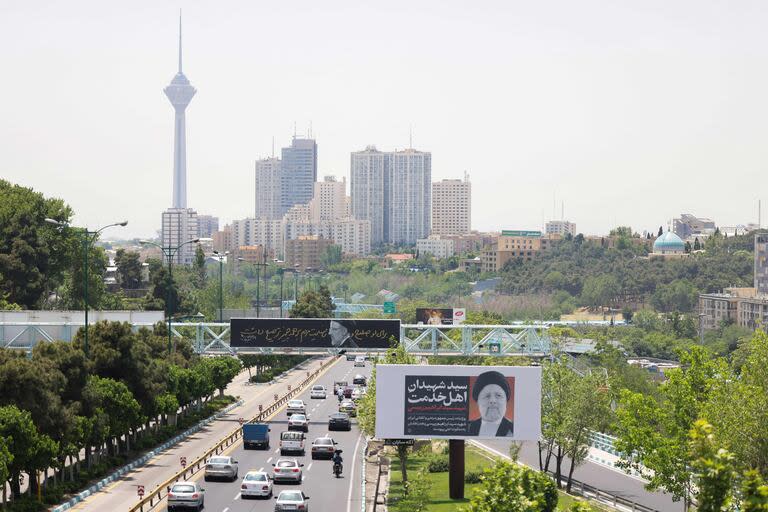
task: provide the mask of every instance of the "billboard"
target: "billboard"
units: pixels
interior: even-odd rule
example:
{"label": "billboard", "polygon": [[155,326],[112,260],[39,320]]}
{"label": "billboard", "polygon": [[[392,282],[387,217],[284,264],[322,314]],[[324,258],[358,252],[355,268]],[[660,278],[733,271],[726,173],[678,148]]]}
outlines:
{"label": "billboard", "polygon": [[376,373],[376,437],[382,439],[435,438],[458,439],[483,439],[504,437],[513,440],[539,440],[541,432],[541,367],[388,365],[379,364]]}
{"label": "billboard", "polygon": [[416,308],[416,315],[417,323],[422,323],[428,325],[455,325],[463,323],[466,316],[466,310],[463,308]]}
{"label": "billboard", "polygon": [[361,349],[385,349],[391,347],[391,339],[400,340],[400,321],[387,319],[356,320],[326,319],[237,318],[233,318],[230,322],[230,346],[246,348],[290,348],[301,349],[318,348]]}

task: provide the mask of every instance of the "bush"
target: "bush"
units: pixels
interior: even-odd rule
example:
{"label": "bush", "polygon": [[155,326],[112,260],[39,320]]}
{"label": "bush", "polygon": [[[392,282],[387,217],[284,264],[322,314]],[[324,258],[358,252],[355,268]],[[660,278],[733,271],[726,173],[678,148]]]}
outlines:
{"label": "bush", "polygon": [[449,459],[447,455],[439,454],[433,454],[428,457],[427,462],[427,469],[429,473],[434,473],[447,472],[449,469]]}
{"label": "bush", "polygon": [[465,473],[464,482],[470,484],[476,484],[481,482],[481,477],[482,473],[480,472],[475,471],[472,471]]}

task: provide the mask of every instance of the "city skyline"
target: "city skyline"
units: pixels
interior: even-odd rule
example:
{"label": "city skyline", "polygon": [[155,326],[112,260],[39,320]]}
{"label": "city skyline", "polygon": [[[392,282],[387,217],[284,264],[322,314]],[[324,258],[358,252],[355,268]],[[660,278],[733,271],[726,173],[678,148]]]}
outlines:
{"label": "city skyline", "polygon": [[[617,225],[630,225],[637,231],[657,229],[685,210],[726,225],[756,221],[758,193],[765,178],[764,128],[760,122],[768,110],[762,91],[768,83],[764,26],[768,15],[751,2],[729,7],[710,1],[707,9],[692,9],[692,2],[642,8],[628,4],[606,7],[595,1],[576,7],[557,1],[558,9],[488,2],[472,11],[455,4],[417,6],[404,21],[405,3],[395,3],[379,17],[402,23],[407,35],[394,43],[378,28],[349,27],[353,33],[341,37],[335,16],[343,10],[346,20],[365,19],[370,7],[330,4],[325,11],[273,5],[266,10],[238,3],[238,18],[194,4],[185,4],[186,65],[205,94],[187,110],[189,204],[226,222],[252,213],[253,161],[270,153],[273,135],[285,143],[297,122],[301,133],[311,129],[319,144],[317,173],[349,177],[349,155],[371,144],[387,150],[408,148],[412,128],[415,148],[433,153],[433,182],[470,172],[475,198],[473,229],[541,228],[565,200],[566,217],[586,233],[602,233]],[[157,233],[157,213],[169,205],[167,170],[173,166],[172,127],[165,98],[157,92],[176,53],[177,10],[141,1],[132,9],[77,2],[67,6],[0,8],[0,39],[8,50],[0,59],[12,79],[0,86],[5,97],[21,99],[4,106],[0,177],[64,200],[75,209],[75,224],[95,226],[123,216],[132,220],[120,237],[146,237]],[[294,40],[278,48],[268,44],[289,20],[304,28]],[[381,66],[397,61],[409,80],[373,79]],[[722,185],[706,177],[730,176],[734,195],[724,198]],[[246,27],[258,18],[264,29],[253,35]],[[305,64],[299,72],[290,69],[303,56]],[[749,192],[737,192],[739,183],[751,183]],[[427,23],[432,27],[424,35],[415,30]]]}

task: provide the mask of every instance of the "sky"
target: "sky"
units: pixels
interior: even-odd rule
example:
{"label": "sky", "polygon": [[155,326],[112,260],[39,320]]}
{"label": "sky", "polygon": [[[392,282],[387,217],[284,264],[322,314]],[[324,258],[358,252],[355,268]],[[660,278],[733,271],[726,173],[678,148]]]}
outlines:
{"label": "sky", "polygon": [[758,199],[762,199],[768,221],[768,4],[763,1],[658,0],[416,1],[247,1],[115,2],[72,0],[65,2],[3,0],[0,13],[0,178],[64,199],[75,211],[74,224],[93,228],[127,218],[130,224],[110,234],[122,238],[155,236],[172,194],[173,109],[162,92],[177,70],[178,10],[183,8],[184,72],[198,92],[187,110],[188,204],[202,214],[217,215],[223,223],[251,216],[254,209],[254,161],[290,143],[294,129],[305,135],[310,125],[318,144],[319,175],[349,176],[350,153],[374,144],[381,150],[405,149],[411,132],[414,148],[432,153],[432,180],[470,176],[473,189],[473,229],[541,229],[544,220],[564,215],[586,234],[600,234],[619,224],[653,232],[682,212],[708,217],[725,226],[757,221]]}

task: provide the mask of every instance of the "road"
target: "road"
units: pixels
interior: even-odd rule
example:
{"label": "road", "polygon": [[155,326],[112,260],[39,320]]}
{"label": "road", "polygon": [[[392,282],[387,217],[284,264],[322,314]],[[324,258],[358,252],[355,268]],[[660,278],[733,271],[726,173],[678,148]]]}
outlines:
{"label": "road", "polygon": [[[309,399],[309,389],[296,397],[305,401],[310,421],[306,442],[307,450],[304,456],[295,455],[280,457],[278,448],[280,432],[287,430],[287,415],[283,408],[268,422],[271,426],[271,449],[266,451],[260,450],[244,450],[241,441],[224,454],[231,455],[238,461],[240,478],[234,482],[216,481],[203,482],[203,471],[194,476],[205,490],[205,510],[212,512],[242,512],[273,511],[275,500],[259,498],[242,499],[239,492],[242,478],[248,470],[272,471],[272,465],[280,458],[294,458],[304,464],[302,484],[274,484],[275,497],[283,489],[300,489],[310,497],[308,508],[317,511],[351,512],[360,510],[362,506],[361,485],[361,451],[364,440],[354,420],[351,432],[328,431],[327,424],[328,416],[338,409],[338,400],[330,394],[325,400]],[[338,480],[331,472],[332,464],[329,460],[312,460],[310,453],[311,443],[315,438],[330,435],[338,444],[337,448],[343,450],[344,464],[344,474]],[[352,362],[342,360],[337,363],[316,382],[332,390],[334,380],[344,380],[351,382],[355,373],[370,376],[370,362],[365,368],[354,367]],[[160,511],[166,509],[163,501]]]}
{"label": "road", "polygon": [[[682,508],[682,502],[673,502],[671,497],[668,493],[646,491],[644,487],[645,483],[640,478],[628,475],[616,469],[587,460],[583,465],[577,467],[574,471],[574,479],[578,480],[607,492],[615,494],[643,505],[664,512],[679,512]],[[537,470],[539,467],[538,448],[536,443],[524,442],[519,457],[519,461]],[[491,449],[503,455],[508,455],[511,442],[500,440],[483,440],[478,443]],[[562,469],[565,476],[570,468],[570,460],[565,460]],[[549,469],[553,468],[552,462]]]}

